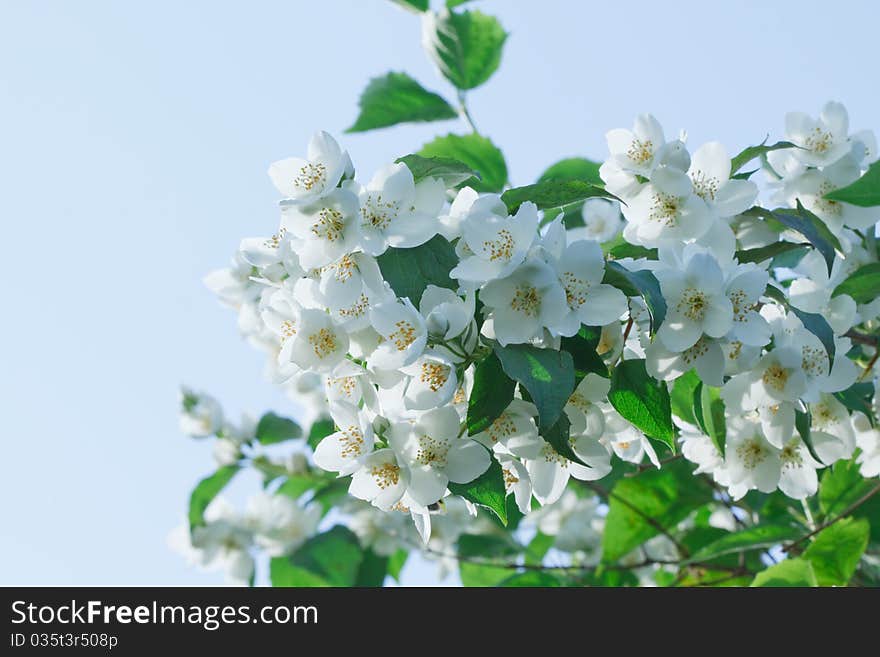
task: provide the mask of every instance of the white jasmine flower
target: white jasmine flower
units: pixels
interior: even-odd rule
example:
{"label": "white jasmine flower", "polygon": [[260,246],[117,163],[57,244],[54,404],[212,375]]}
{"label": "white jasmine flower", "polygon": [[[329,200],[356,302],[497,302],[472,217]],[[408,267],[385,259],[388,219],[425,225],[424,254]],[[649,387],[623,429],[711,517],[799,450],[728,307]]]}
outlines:
{"label": "white jasmine flower", "polygon": [[180,431],[186,435],[197,438],[207,437],[214,434],[222,428],[224,419],[221,405],[215,398],[204,393],[198,392],[186,387],[180,387],[180,401],[181,409],[179,419]]}
{"label": "white jasmine flower", "polygon": [[315,448],[313,457],[316,465],[325,470],[338,473],[343,476],[353,473],[360,467],[362,459],[372,451],[374,440],[373,425],[369,418],[355,406],[346,402],[338,402],[331,405],[330,413],[334,423],[338,430],[324,438]]}
{"label": "white jasmine flower", "polygon": [[841,103],[829,102],[823,108],[817,120],[802,112],[789,112],[785,118],[785,138],[800,148],[792,150],[792,155],[805,165],[819,167],[833,164],[849,152],[851,147],[848,141],[849,122],[847,110]]}
{"label": "white jasmine flower", "polygon": [[326,265],[355,250],[359,246],[360,238],[358,197],[347,189],[335,189],[322,197],[307,204],[295,202],[282,204],[282,214],[281,227],[296,240],[294,248],[299,257],[300,265],[307,270]]}
{"label": "white jasmine flower", "polygon": [[306,160],[294,157],[274,162],[269,169],[269,175],[274,185],[284,197],[302,202],[309,202],[328,194],[338,186],[344,175],[353,175],[353,169],[349,156],[328,133],[322,131],[315,134],[309,142]]}
{"label": "white jasmine flower", "polygon": [[395,370],[413,363],[424,351],[427,341],[427,330],[424,319],[408,299],[399,300],[393,299],[375,306],[370,313],[371,325],[383,339],[367,359],[371,367],[386,370]]}

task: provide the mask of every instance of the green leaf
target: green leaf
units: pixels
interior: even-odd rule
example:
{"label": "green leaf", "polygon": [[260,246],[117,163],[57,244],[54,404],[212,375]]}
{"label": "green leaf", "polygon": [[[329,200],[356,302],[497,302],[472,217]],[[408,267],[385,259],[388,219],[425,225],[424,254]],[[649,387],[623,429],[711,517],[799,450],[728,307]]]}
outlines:
{"label": "green leaf", "polygon": [[833,518],[838,516],[869,492],[876,483],[862,477],[859,466],[854,459],[837,461],[823,472],[818,494],[820,509],[825,518]]}
{"label": "green leaf", "polygon": [[582,465],[586,465],[577,455],[572,448],[570,440],[570,428],[571,424],[567,415],[563,412],[552,426],[542,431],[541,435],[554,449],[558,453],[569,460]]}
{"label": "green leaf", "polygon": [[540,571],[528,571],[513,575],[502,581],[497,585],[500,587],[559,587],[563,586],[562,582],[556,577],[549,573]]}
{"label": "green leaf", "polygon": [[447,157],[427,157],[417,154],[410,154],[397,159],[396,163],[405,163],[410,170],[416,183],[430,177],[441,179],[449,187],[455,187],[472,178],[480,178],[480,174],[461,161]]}
{"label": "green leaf", "polygon": [[628,296],[641,296],[645,301],[651,320],[651,332],[656,333],[665,318],[667,309],[666,302],[661,292],[659,283],[653,273],[648,270],[631,271],[616,262],[610,261],[606,263],[603,282],[618,288]]}
{"label": "green leaf", "polygon": [[287,418],[277,415],[272,412],[267,412],[261,418],[258,423],[256,430],[256,437],[259,442],[263,444],[272,444],[298,438],[302,436],[302,430],[297,423]]}
{"label": "green leaf", "polygon": [[332,419],[328,418],[322,418],[312,422],[307,439],[307,444],[314,450],[323,439],[335,432],[335,425]]}
{"label": "green leaf", "polygon": [[[446,0],[446,6],[451,9],[458,6],[462,5],[472,0]],[[424,2],[428,3],[428,0],[424,0]]]}
{"label": "green leaf", "polygon": [[544,534],[539,530],[526,547],[525,556],[525,561],[526,565],[540,565],[543,561],[544,557],[555,542],[555,536]]}
{"label": "green leaf", "polygon": [[642,246],[631,244],[624,239],[622,235],[619,235],[614,239],[602,244],[603,251],[609,258],[616,259],[630,258],[637,259],[643,258],[651,260],[658,260],[658,248],[647,248]]}
{"label": "green leaf", "polygon": [[608,563],[614,562],[660,532],[656,525],[668,529],[673,528],[694,510],[712,500],[711,489],[694,476],[688,464],[680,461],[665,464],[662,469],[645,471],[634,477],[620,479],[611,491],[603,538],[603,562]]}
{"label": "green leaf", "polygon": [[734,533],[729,533],[696,551],[691,556],[687,562],[705,562],[724,555],[758,549],[763,550],[798,537],[800,533],[796,527],[784,525],[762,525],[748,528]]}
{"label": "green leaf", "polygon": [[822,530],[804,552],[802,558],[812,563],[819,586],[846,586],[855,572],[861,557],[868,545],[870,527],[868,521],[861,519],[845,518]]}
{"label": "green leaf", "polygon": [[303,568],[293,565],[288,556],[273,557],[270,561],[270,581],[273,587],[328,587],[332,585],[326,579]]}
{"label": "green leaf", "polygon": [[812,333],[819,339],[826,351],[829,359],[829,368],[832,367],[836,351],[836,346],[833,331],[825,318],[820,314],[803,311],[790,304],[783,291],[773,285],[768,285],[765,291],[765,295],[773,299],[800,319],[805,329]]}
{"label": "green leaf", "polygon": [[839,240],[830,231],[823,221],[807,210],[798,202],[796,210],[782,208],[772,211],[756,206],[745,212],[744,215],[762,218],[778,222],[804,236],[810,244],[818,250],[826,261],[827,268],[830,275],[836,253],[844,256]]}
{"label": "green leaf", "polygon": [[380,587],[383,585],[388,568],[389,558],[384,556],[377,555],[373,550],[369,548],[363,551],[362,561],[359,568],[354,586],[359,587]]}
{"label": "green leaf", "polygon": [[423,27],[423,38],[426,50],[438,66],[442,74],[456,87],[461,90],[472,89],[486,82],[497,69],[500,63],[504,43],[508,35],[497,20],[478,11],[467,11],[459,13],[443,11]]}
{"label": "green leaf", "polygon": [[805,245],[791,242],[780,241],[764,246],[736,251],[735,256],[740,263],[759,263],[765,260],[777,258],[779,256],[794,251],[799,251],[804,249]]}
{"label": "green leaf", "polygon": [[720,394],[721,389],[706,385],[701,382],[694,390],[693,401],[694,416],[698,425],[705,434],[710,437],[713,444],[722,456],[725,456],[726,436],[725,406]]}
{"label": "green leaf", "polygon": [[461,559],[459,563],[460,575],[463,585],[467,587],[480,587],[495,586],[516,572],[509,567],[495,564],[511,564],[515,555],[519,552],[519,548],[509,540],[498,536],[490,535],[483,535],[463,534],[458,541],[458,554]]}
{"label": "green leaf", "polygon": [[507,205],[509,213],[513,214],[523,202],[531,201],[541,210],[556,208],[583,201],[589,198],[599,198],[614,199],[618,198],[591,182],[583,180],[550,180],[529,185],[509,189],[502,194],[502,200]]}
{"label": "green leaf", "polygon": [[818,586],[816,575],[810,562],[799,558],[785,560],[766,569],[756,575],[750,586],[755,587],[813,587]]}
{"label": "green leaf", "polygon": [[307,492],[314,489],[316,486],[320,485],[321,481],[311,476],[303,475],[298,475],[294,476],[290,476],[276,489],[276,494],[285,495],[294,499],[298,499]]}
{"label": "green leaf", "polygon": [[674,381],[670,396],[672,413],[689,424],[699,426],[694,413],[694,391],[701,382],[697,373],[693,369],[680,376]]}
{"label": "green leaf", "polygon": [[561,160],[547,168],[538,178],[538,182],[574,180],[584,181],[598,185],[602,185],[603,181],[599,175],[599,163],[580,157],[574,157]]}
{"label": "green leaf", "polygon": [[508,522],[506,504],[506,489],[502,467],[493,455],[489,468],[481,475],[471,482],[464,484],[449,483],[448,488],[453,494],[458,495],[473,503],[491,510],[501,521],[505,526]]}
{"label": "green leaf", "polygon": [[424,122],[453,119],[458,117],[457,111],[441,96],[424,88],[415,80],[405,73],[390,72],[384,76],[373,78],[362,93],[359,102],[360,112],[354,124],[345,131],[349,133],[362,132],[409,122]]}
{"label": "green leaf", "polygon": [[802,411],[798,409],[795,410],[795,427],[798,433],[808,450],[811,456],[818,462],[822,462],[817,453],[814,446],[811,433],[812,417],[808,406],[806,411]]}
{"label": "green leaf", "polygon": [[383,277],[398,297],[410,299],[414,306],[418,307],[422,295],[428,284],[455,290],[459,285],[449,277],[449,273],[459,261],[454,249],[444,237],[437,235],[430,240],[419,246],[411,248],[390,248],[376,258]]}
{"label": "green leaf", "polygon": [[597,348],[601,335],[601,330],[597,327],[589,327],[583,326],[575,336],[561,338],[560,349],[572,355],[575,374],[576,384],[580,382],[588,373],[594,373],[606,378],[610,376],[607,365],[597,352]]}
{"label": "green leaf", "polygon": [[872,263],[861,267],[839,284],[833,291],[832,296],[837,296],[841,294],[847,294],[860,304],[868,303],[880,296],[880,263]]}
{"label": "green leaf", "polygon": [[849,185],[826,194],[824,198],[835,201],[840,201],[863,207],[871,207],[880,205],[880,162],[874,162],[863,176]]}
{"label": "green leaf", "polygon": [[403,8],[416,13],[422,13],[428,11],[430,2],[430,0],[391,0]]}
{"label": "green leaf", "polygon": [[389,576],[399,583],[402,570],[409,556],[409,552],[403,549],[398,549],[389,557],[387,571]]}
{"label": "green leaf", "polygon": [[731,159],[731,175],[735,174],[747,163],[772,151],[791,148],[796,148],[795,144],[785,141],[780,141],[770,145],[766,145],[766,139],[760,145],[747,147]]}
{"label": "green leaf", "polygon": [[316,586],[325,585],[343,587],[350,587],[356,584],[364,557],[357,538],[348,528],[338,525],[325,532],[310,538],[290,556],[273,559],[270,565],[270,574],[273,586]]}
{"label": "green leaf", "polygon": [[418,154],[426,158],[439,157],[457,160],[479,173],[480,179],[474,177],[462,182],[479,192],[501,192],[506,184],[508,177],[507,166],[502,152],[486,137],[476,134],[461,135],[449,134],[437,138],[423,146]]}
{"label": "green leaf", "polygon": [[611,385],[608,397],[610,402],[620,415],[649,437],[667,445],[674,451],[674,427],[672,422],[670,398],[665,382],[656,380],[647,373],[644,359],[633,359],[620,362],[613,370],[611,378]]}
{"label": "green leaf", "polygon": [[875,393],[874,384],[870,382],[860,382],[854,384],[846,390],[834,393],[834,397],[838,399],[849,410],[862,412],[869,420],[873,427],[875,420],[873,409],[873,398]]}
{"label": "green leaf", "polygon": [[486,430],[504,411],[510,404],[513,399],[516,383],[505,374],[500,361],[493,352],[485,359],[476,365],[473,378],[473,388],[468,402],[467,421],[468,435],[474,435]]}
{"label": "green leaf", "polygon": [[237,465],[228,465],[219,468],[211,475],[200,480],[190,495],[188,519],[191,529],[205,524],[204,513],[211,502],[232,479],[241,468]]}
{"label": "green leaf", "polygon": [[575,376],[572,356],[568,353],[549,349],[540,349],[530,345],[512,344],[505,347],[496,343],[493,348],[507,376],[523,385],[527,390],[539,413],[539,428],[542,432],[552,427],[563,413],[563,409],[574,389]]}

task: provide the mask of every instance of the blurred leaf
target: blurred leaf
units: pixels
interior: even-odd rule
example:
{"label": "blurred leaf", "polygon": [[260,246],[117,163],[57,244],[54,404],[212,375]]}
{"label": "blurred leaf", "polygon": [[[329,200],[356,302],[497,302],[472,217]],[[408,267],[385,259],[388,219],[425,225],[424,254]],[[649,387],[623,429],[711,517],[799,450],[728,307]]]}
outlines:
{"label": "blurred leaf", "polygon": [[302,436],[302,430],[297,423],[287,418],[277,415],[272,412],[267,412],[261,418],[258,423],[256,430],[256,437],[259,442],[263,444],[272,444],[298,438]]}
{"label": "blurred leaf", "polygon": [[800,530],[790,525],[762,525],[752,527],[733,533],[728,533],[698,550],[693,553],[686,563],[699,562],[705,562],[724,555],[751,550],[763,550],[787,541],[797,538],[800,534]]}
{"label": "blurred leaf", "polygon": [[322,418],[313,422],[310,428],[307,443],[314,451],[323,439],[335,432],[335,425],[332,419],[328,418]]}
{"label": "blurred leaf", "polygon": [[846,586],[855,572],[861,557],[868,545],[870,527],[868,522],[863,519],[844,518],[819,532],[801,556],[811,563],[819,585],[824,586]]}
{"label": "blurred leaf", "polygon": [[832,293],[833,297],[842,294],[846,294],[853,298],[858,304],[868,303],[880,296],[880,263],[875,262],[862,266],[837,286]]}
{"label": "blurred leaf", "polygon": [[752,587],[813,587],[818,586],[816,575],[810,562],[799,558],[790,558],[772,566],[757,574],[751,584]]}
{"label": "blurred leaf", "polygon": [[199,481],[190,496],[188,518],[191,529],[205,524],[204,513],[208,506],[220,492],[232,479],[241,468],[237,465],[228,465],[219,468],[211,475]]}

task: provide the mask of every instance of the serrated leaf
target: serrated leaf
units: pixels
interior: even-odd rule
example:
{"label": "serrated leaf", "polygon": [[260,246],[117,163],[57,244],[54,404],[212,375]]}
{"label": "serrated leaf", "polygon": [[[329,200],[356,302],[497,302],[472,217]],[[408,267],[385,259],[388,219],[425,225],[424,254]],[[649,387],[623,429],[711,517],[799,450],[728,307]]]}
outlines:
{"label": "serrated leaf", "polygon": [[424,88],[415,80],[405,73],[399,72],[390,72],[383,76],[373,78],[364,90],[359,101],[360,112],[354,124],[345,131],[349,133],[362,132],[409,122],[425,122],[454,119],[458,117],[457,111],[441,96]]}
{"label": "serrated leaf", "polygon": [[870,263],[859,268],[836,287],[832,293],[832,297],[847,293],[858,304],[868,303],[880,296],[880,263]]}
{"label": "serrated leaf", "polygon": [[410,170],[416,184],[428,177],[441,179],[449,187],[455,187],[472,178],[480,179],[480,174],[461,161],[448,157],[427,157],[417,154],[410,154],[397,159],[395,163],[405,163]]}
{"label": "serrated leaf", "polygon": [[766,139],[760,145],[747,147],[731,159],[731,175],[735,174],[746,164],[754,159],[776,150],[792,148],[796,148],[795,144],[785,141],[780,141],[770,145],[766,145]]}
{"label": "serrated leaf", "polygon": [[816,575],[810,562],[804,559],[796,558],[791,558],[769,567],[756,575],[750,586],[755,587],[813,587],[818,586]]}
{"label": "serrated leaf", "polygon": [[294,421],[271,412],[267,412],[261,418],[258,423],[255,434],[258,441],[263,444],[273,444],[302,437],[302,428]]}
{"label": "serrated leaf", "polygon": [[219,468],[211,475],[200,480],[190,495],[188,518],[191,529],[205,524],[204,513],[209,505],[220,492],[232,479],[241,468],[236,465],[228,465]]}
{"label": "serrated leaf", "polygon": [[398,297],[410,299],[414,306],[418,307],[422,295],[428,284],[455,290],[458,286],[457,282],[449,277],[449,272],[459,263],[454,249],[442,235],[436,235],[430,240],[419,246],[411,248],[389,248],[376,259],[384,280],[388,283]]}
{"label": "serrated leaf", "polygon": [[502,467],[493,455],[489,468],[474,481],[464,484],[457,484],[452,482],[448,484],[449,491],[473,503],[484,507],[490,510],[501,520],[502,524],[506,526],[508,521],[506,505],[506,489]]}
{"label": "serrated leaf", "polygon": [[530,345],[514,344],[503,346],[496,343],[493,348],[507,376],[523,385],[528,392],[539,413],[539,430],[544,431],[552,427],[563,413],[563,409],[574,389],[575,376],[572,356],[568,353],[549,349],[540,349]]}
{"label": "serrated leaf", "polygon": [[473,378],[473,385],[469,401],[466,422],[468,430],[468,435],[474,435],[486,430],[504,411],[510,404],[513,399],[516,383],[505,374],[500,361],[493,352],[485,359],[476,365]]}
{"label": "serrated leaf", "polygon": [[871,207],[880,205],[880,162],[874,162],[869,167],[866,173],[849,185],[832,191],[826,194],[825,198],[830,200],[844,202],[863,207]]}
{"label": "serrated leaf", "polygon": [[845,586],[849,583],[868,544],[870,527],[868,521],[861,519],[845,518],[820,531],[804,552],[802,558],[812,563],[819,586]]}
{"label": "serrated leaf", "polygon": [[478,134],[458,135],[451,134],[434,139],[422,147],[417,154],[427,158],[437,157],[457,160],[479,173],[480,178],[472,177],[460,183],[471,187],[479,192],[501,192],[507,182],[508,176],[507,166],[503,154],[488,138]]}
{"label": "serrated leaf", "polygon": [[509,189],[502,194],[502,199],[507,206],[509,212],[513,215],[523,202],[531,201],[541,210],[557,208],[584,201],[589,198],[600,198],[620,200],[600,186],[586,180],[550,180],[529,185]]}
{"label": "serrated leaf", "polygon": [[611,386],[608,397],[611,404],[620,415],[650,438],[664,443],[674,451],[675,446],[670,397],[665,382],[656,380],[647,373],[644,359],[633,359],[620,362],[613,370],[611,378]]}
{"label": "serrated leaf", "polygon": [[656,333],[665,318],[667,309],[666,302],[662,294],[659,283],[653,273],[647,270],[630,271],[616,262],[610,261],[606,263],[603,282],[618,288],[627,296],[641,296],[645,301],[651,320],[651,332]]}
{"label": "serrated leaf", "polygon": [[451,12],[447,10],[435,15],[427,14],[423,26],[423,45],[442,73],[459,90],[468,90],[485,83],[497,69],[500,63],[504,43],[508,35],[497,20],[478,11]]}

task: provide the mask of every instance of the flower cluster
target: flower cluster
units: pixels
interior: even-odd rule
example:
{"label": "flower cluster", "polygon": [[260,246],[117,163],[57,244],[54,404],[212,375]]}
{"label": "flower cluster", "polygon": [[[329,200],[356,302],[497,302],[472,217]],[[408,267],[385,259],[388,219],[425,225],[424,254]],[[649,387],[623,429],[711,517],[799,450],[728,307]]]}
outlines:
{"label": "flower cluster", "polygon": [[[381,169],[365,182],[356,177],[350,157],[327,132],[314,135],[305,155],[273,163],[268,174],[281,195],[279,220],[272,236],[243,239],[231,267],[210,274],[205,282],[237,315],[244,337],[268,354],[267,376],[308,409],[311,420],[329,419],[333,428],[313,447],[312,464],[349,481],[353,527],[382,551],[382,536],[416,531],[427,545],[433,533],[457,538],[467,521],[448,523],[437,510],[469,519],[480,500],[466,486],[479,479],[498,486],[536,526],[553,525],[562,547],[596,556],[603,514],[566,492],[570,478],[592,483],[612,473],[620,462],[656,467],[677,449],[737,501],[753,490],[803,499],[817,493],[817,470],[855,456],[865,477],[880,473],[880,431],[874,427],[872,340],[864,338],[878,323],[880,299],[848,294],[840,285],[862,267],[878,261],[874,232],[878,211],[826,197],[859,179],[878,153],[872,132],[850,132],[844,106],[828,102],[817,119],[797,112],[786,116],[784,142],[753,147],[734,157],[717,141],[690,150],[684,133],[669,141],[655,117],[639,115],[632,128],[607,132],[609,156],[579,198],[547,199],[559,187],[480,194],[462,182],[475,172],[411,155]],[[305,510],[265,495],[245,519],[223,512],[205,526],[191,541],[248,546],[254,540],[281,554],[297,539],[272,528]],[[186,393],[181,428],[191,436],[219,435],[215,455],[219,465],[239,463],[255,429],[252,420],[232,427],[209,397]],[[627,386],[616,371],[630,361],[640,362],[649,394]],[[542,358],[554,353],[570,377],[556,379]],[[317,519],[297,518],[297,537],[313,532]],[[758,158],[767,180],[746,171],[742,166]],[[531,509],[566,499],[564,512]],[[626,395],[637,397],[642,409],[619,402]],[[526,374],[512,363],[515,356],[531,364]],[[555,414],[547,398],[562,394]]]}

